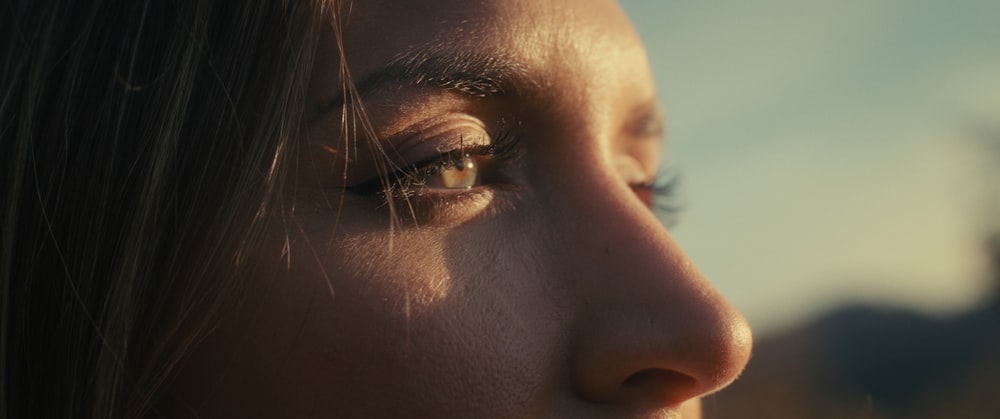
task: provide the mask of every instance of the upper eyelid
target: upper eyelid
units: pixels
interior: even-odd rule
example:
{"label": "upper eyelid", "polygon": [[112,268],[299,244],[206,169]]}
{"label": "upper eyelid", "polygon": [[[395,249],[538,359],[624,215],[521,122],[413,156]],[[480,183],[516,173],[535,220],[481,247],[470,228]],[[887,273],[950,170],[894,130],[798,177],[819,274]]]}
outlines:
{"label": "upper eyelid", "polygon": [[388,141],[397,155],[407,154],[411,149],[418,147],[422,144],[433,142],[437,138],[443,137],[454,143],[454,138],[458,138],[458,144],[439,144],[435,146],[438,152],[444,152],[459,146],[466,138],[473,142],[477,136],[489,137],[489,127],[481,119],[463,113],[457,116],[449,116],[443,120],[412,124],[388,137],[398,137],[399,139]]}
{"label": "upper eyelid", "polygon": [[644,140],[651,139],[656,140],[658,139],[663,140],[666,136],[666,118],[661,106],[657,100],[654,98],[635,107],[630,114],[625,127],[627,135],[634,139]]}
{"label": "upper eyelid", "polygon": [[664,139],[666,135],[666,123],[665,118],[660,111],[644,119],[641,127],[638,127],[637,134],[651,138]]}

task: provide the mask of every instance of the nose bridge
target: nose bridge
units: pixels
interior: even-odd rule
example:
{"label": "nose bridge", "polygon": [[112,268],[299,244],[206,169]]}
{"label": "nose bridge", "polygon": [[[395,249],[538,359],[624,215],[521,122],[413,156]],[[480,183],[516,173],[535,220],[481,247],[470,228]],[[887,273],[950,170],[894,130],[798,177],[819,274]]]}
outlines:
{"label": "nose bridge", "polygon": [[569,253],[562,274],[572,282],[570,293],[577,298],[579,310],[575,318],[573,344],[573,378],[576,391],[585,398],[606,402],[639,401],[666,406],[717,390],[735,379],[748,359],[751,343],[749,328],[743,318],[707,281],[676,244],[653,214],[636,199],[629,188],[611,176],[597,178],[584,206],[576,206],[575,217],[564,219]]}

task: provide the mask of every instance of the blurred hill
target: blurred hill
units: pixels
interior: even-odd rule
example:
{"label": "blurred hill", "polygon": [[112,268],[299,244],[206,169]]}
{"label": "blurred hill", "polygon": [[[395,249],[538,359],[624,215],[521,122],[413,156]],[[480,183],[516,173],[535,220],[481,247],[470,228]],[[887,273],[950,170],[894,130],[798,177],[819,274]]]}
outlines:
{"label": "blurred hill", "polygon": [[[964,314],[946,319],[932,318],[909,311],[865,306],[844,307],[800,328],[759,342],[744,374],[732,387],[706,400],[705,410],[707,418],[816,419],[870,418],[903,419],[948,418],[1000,418],[1000,293],[994,292],[985,304]],[[1000,290],[1000,234],[987,242],[993,264],[996,283]]]}

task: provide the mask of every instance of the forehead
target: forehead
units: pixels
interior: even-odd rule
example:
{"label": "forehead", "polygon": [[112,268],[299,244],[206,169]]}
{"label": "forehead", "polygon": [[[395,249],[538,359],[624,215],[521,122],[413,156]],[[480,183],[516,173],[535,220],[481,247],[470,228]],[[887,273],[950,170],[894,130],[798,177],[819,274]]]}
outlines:
{"label": "forehead", "polygon": [[357,75],[369,73],[400,55],[430,50],[460,52],[508,57],[544,80],[546,73],[585,82],[588,77],[574,77],[598,74],[605,78],[616,76],[635,79],[636,74],[621,70],[629,67],[642,71],[646,70],[645,53],[627,18],[613,0],[427,0],[418,2],[410,0],[375,0],[371,1],[355,1],[342,7],[338,18],[343,32],[345,54],[351,73]]}

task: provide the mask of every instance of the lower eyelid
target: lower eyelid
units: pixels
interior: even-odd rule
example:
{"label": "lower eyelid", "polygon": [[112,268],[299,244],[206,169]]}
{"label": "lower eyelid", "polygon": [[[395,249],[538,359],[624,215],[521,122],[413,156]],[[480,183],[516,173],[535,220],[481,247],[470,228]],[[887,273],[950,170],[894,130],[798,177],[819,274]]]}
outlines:
{"label": "lower eyelid", "polygon": [[402,208],[405,213],[399,214],[417,225],[448,226],[467,222],[472,220],[495,215],[513,207],[510,203],[512,199],[507,192],[497,188],[485,187],[478,187],[470,189],[445,192],[437,192],[429,193],[422,191],[408,197],[398,199],[396,204],[397,212]]}

